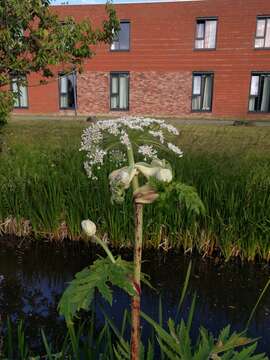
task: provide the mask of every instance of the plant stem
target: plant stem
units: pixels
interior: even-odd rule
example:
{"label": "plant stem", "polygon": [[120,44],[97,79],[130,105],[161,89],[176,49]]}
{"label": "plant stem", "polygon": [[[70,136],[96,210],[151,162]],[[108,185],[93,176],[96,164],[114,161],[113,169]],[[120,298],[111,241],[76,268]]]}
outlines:
{"label": "plant stem", "polygon": [[140,340],[140,311],[141,285],[140,281],[141,277],[141,265],[142,253],[143,217],[143,204],[135,204],[135,234],[134,257],[134,277],[133,281],[137,291],[137,293],[132,299],[132,313],[131,326],[132,324],[131,333],[131,360],[139,360]]}
{"label": "plant stem", "polygon": [[[135,163],[133,150],[131,146],[127,149],[127,153],[129,165],[130,166],[134,167]],[[132,181],[133,193],[138,189],[139,185],[138,181],[138,177],[137,175],[135,176],[134,177]]]}
{"label": "plant stem", "polygon": [[100,245],[104,250],[112,262],[113,263],[117,262],[116,261],[113,255],[106,244],[99,238],[97,236],[93,236],[94,239],[96,243]]}
{"label": "plant stem", "polygon": [[[143,229],[143,205],[134,203],[135,227],[134,259],[134,273],[133,277],[134,285],[136,289],[137,293],[132,299],[131,308],[132,313],[131,316],[131,360],[139,360],[140,346],[140,317],[141,285],[141,269],[142,251]],[[129,166],[134,166],[135,164],[134,155],[132,147],[129,147],[127,151]],[[139,187],[138,176],[134,176],[132,182],[133,194]]]}

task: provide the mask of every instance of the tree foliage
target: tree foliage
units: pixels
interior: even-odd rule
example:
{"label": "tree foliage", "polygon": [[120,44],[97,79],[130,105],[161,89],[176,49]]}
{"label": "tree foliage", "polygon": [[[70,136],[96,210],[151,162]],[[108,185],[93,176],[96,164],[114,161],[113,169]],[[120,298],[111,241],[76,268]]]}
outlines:
{"label": "tree foliage", "polygon": [[114,8],[109,4],[106,5],[106,17],[99,28],[93,28],[89,20],[85,20],[78,23],[73,17],[61,18],[49,7],[49,0],[1,0],[0,5],[0,122],[3,122],[5,117],[11,109],[12,104],[9,86],[11,74],[22,75],[26,75],[32,72],[38,72],[43,80],[54,75],[54,66],[60,64],[64,64],[65,69],[76,68],[82,71],[83,60],[94,55],[93,49],[89,45],[95,45],[101,42],[106,43],[110,43],[113,37],[113,33],[119,29],[119,25]]}

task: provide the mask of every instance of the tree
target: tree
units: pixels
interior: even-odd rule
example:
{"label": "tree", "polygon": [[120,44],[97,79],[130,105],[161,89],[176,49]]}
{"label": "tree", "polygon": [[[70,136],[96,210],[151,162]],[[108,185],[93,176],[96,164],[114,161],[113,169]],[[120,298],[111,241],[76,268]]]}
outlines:
{"label": "tree", "polygon": [[0,123],[4,123],[13,106],[14,96],[10,90],[10,80],[12,75],[16,75],[17,79],[23,83],[25,76],[33,72],[39,73],[41,77],[41,83],[46,81],[46,79],[53,76],[55,71],[55,65],[62,64],[65,70],[72,69],[82,70],[84,59],[92,57],[95,54],[89,45],[95,45],[100,42],[109,43],[112,41],[114,32],[119,30],[119,23],[117,19],[115,11],[111,4],[106,4],[106,11],[107,15],[102,24],[101,28],[93,28],[90,22],[85,20],[78,23],[71,17],[61,19],[49,6],[49,0],[0,0]]}

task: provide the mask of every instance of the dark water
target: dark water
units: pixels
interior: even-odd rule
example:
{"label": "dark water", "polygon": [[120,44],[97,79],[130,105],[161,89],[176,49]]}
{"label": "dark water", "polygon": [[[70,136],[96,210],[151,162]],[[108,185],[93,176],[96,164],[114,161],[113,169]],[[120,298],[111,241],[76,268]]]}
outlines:
{"label": "dark water", "polygon": [[[29,338],[36,339],[39,329],[43,328],[48,336],[56,339],[61,336],[64,325],[62,319],[59,319],[56,308],[58,301],[67,281],[71,280],[74,274],[93,261],[93,255],[90,249],[80,247],[64,248],[48,246],[31,247],[23,250],[12,248],[0,245],[0,313],[3,321],[8,315],[15,319],[24,319]],[[193,327],[193,335],[197,334],[198,327],[202,325],[215,334],[230,322],[234,330],[243,330],[250,313],[267,281],[270,275],[270,267],[261,265],[217,264],[213,261],[199,258],[193,258],[193,268],[187,296],[184,306],[184,317],[187,314],[193,293],[197,292],[197,303]],[[157,319],[158,315],[159,296],[162,295],[163,312],[164,320],[175,315],[188,264],[189,258],[175,254],[166,256],[154,252],[145,254],[143,271],[151,275],[151,282],[158,292],[143,287],[142,309],[149,315]],[[258,350],[270,353],[270,291],[268,291],[262,301],[250,326],[249,336],[260,337]],[[116,290],[112,308],[106,305],[106,310],[119,326],[124,309],[129,307],[129,298],[122,292]],[[101,314],[97,314],[101,322]]]}

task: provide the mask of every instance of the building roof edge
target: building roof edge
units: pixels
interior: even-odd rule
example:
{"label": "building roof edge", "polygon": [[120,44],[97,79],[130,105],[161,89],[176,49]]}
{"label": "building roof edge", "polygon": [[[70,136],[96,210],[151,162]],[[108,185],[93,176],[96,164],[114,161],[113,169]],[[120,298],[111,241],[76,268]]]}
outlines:
{"label": "building roof edge", "polygon": [[[143,4],[164,3],[173,3],[192,2],[199,2],[208,1],[206,0],[146,0],[134,0],[136,1],[130,0],[117,0],[113,1],[114,6],[115,5],[130,5]],[[76,0],[71,0],[69,1],[65,1],[57,3],[51,3],[50,6],[73,6],[94,5],[103,5],[103,7],[106,3],[106,1],[100,0],[81,0],[80,2]]]}

